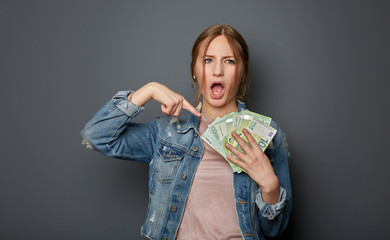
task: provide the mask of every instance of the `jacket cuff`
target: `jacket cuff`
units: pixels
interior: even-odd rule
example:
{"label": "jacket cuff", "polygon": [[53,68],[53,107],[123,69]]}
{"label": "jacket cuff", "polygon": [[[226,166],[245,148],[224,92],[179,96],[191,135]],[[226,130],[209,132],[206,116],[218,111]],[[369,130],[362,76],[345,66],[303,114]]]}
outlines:
{"label": "jacket cuff", "polygon": [[262,216],[270,220],[272,220],[284,209],[286,202],[286,190],[282,187],[280,185],[280,191],[279,198],[278,202],[272,205],[269,204],[264,202],[262,198],[262,193],[260,187],[256,194],[256,203],[259,209]]}
{"label": "jacket cuff", "polygon": [[127,100],[127,96],[135,91],[127,90],[129,91],[119,91],[112,99],[119,110],[120,110],[125,114],[128,116],[133,118],[134,117],[140,112],[144,110],[144,107],[135,105],[133,102]]}

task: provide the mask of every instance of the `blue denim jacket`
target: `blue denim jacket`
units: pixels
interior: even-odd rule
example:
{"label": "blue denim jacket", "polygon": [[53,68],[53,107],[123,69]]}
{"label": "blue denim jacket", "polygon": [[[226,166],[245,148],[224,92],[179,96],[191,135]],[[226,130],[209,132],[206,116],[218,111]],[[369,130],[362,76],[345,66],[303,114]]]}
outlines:
{"label": "blue denim jacket", "polygon": [[[86,125],[81,133],[85,144],[107,156],[123,159],[139,161],[149,164],[149,203],[146,218],[141,230],[141,234],[151,239],[174,240],[176,236],[183,214],[186,202],[196,170],[203,153],[203,146],[198,130],[200,122],[199,118],[192,114],[177,117],[165,116],[145,124],[135,123],[131,121],[144,107],[137,106],[127,100],[127,96],[131,91],[120,91],[107,104],[102,107]],[[278,130],[273,140],[273,144],[269,146],[265,152],[270,160],[280,183],[281,189],[278,203],[271,205],[264,202],[261,196],[261,188],[245,173],[234,173],[233,180],[234,196],[240,231],[243,239],[249,240],[275,236],[279,235],[287,226],[292,206],[288,159],[289,154],[284,134],[276,123],[272,121],[271,126]],[[239,111],[246,109],[243,103],[237,102]]]}

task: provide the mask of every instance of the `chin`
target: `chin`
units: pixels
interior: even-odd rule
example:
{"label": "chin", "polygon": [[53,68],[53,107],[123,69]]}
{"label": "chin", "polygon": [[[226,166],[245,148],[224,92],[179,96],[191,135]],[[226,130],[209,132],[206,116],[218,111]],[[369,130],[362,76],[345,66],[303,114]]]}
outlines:
{"label": "chin", "polygon": [[208,101],[207,101],[210,106],[216,107],[218,108],[223,107],[227,105],[227,103],[225,99],[212,99]]}

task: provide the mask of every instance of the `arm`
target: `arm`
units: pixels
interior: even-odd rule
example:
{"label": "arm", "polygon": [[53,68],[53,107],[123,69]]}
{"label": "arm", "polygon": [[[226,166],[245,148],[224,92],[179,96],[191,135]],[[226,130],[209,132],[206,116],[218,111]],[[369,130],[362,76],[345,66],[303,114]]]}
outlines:
{"label": "arm", "polygon": [[273,168],[280,184],[280,194],[278,198],[278,202],[274,204],[270,204],[264,201],[262,197],[261,188],[256,197],[256,203],[259,208],[260,224],[264,234],[269,237],[274,237],[279,235],[287,228],[292,208],[292,195],[288,161],[290,154],[287,148],[287,144],[285,135],[281,129],[277,125],[278,131],[274,139]]}
{"label": "arm", "polygon": [[274,126],[279,130],[274,138],[273,163],[272,166],[267,156],[262,152],[249,132],[243,131],[251,146],[251,149],[239,136],[233,136],[235,140],[239,143],[245,154],[241,153],[230,145],[225,146],[239,158],[237,159],[229,155],[228,159],[244,169],[248,174],[260,187],[256,195],[256,203],[259,209],[260,226],[264,234],[269,237],[273,237],[282,233],[287,226],[291,210],[292,201],[291,198],[291,186],[289,174],[288,159],[289,153],[288,153],[284,134],[278,126]]}
{"label": "arm", "polygon": [[132,119],[140,112],[145,109],[144,108],[127,101],[127,96],[132,91],[123,91],[117,93],[114,97],[101,108],[85,126],[81,133],[83,139],[83,143],[92,148],[107,156],[123,159],[143,161],[141,162],[149,163],[154,153],[154,144],[157,132],[157,128],[156,121],[144,124],[131,123]]}
{"label": "arm", "polygon": [[144,109],[142,106],[148,101],[153,99],[161,103],[162,112],[168,115],[179,115],[182,108],[185,108],[194,113],[200,115],[182,96],[174,92],[165,86],[158,83],[149,83],[134,92],[129,91],[116,94],[106,105],[102,107],[86,125],[84,129],[81,133],[85,143],[94,149],[108,156],[124,159],[137,160],[149,163],[154,153],[154,147],[157,131],[156,121],[145,124],[132,123],[131,121],[138,113]]}

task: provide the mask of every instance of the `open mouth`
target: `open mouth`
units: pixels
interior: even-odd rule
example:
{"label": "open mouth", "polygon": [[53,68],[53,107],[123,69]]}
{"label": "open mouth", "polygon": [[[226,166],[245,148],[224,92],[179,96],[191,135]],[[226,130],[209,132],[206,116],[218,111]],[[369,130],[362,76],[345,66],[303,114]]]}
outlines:
{"label": "open mouth", "polygon": [[224,91],[224,87],[222,83],[218,82],[214,82],[211,86],[211,96],[214,98],[221,98],[223,95]]}

